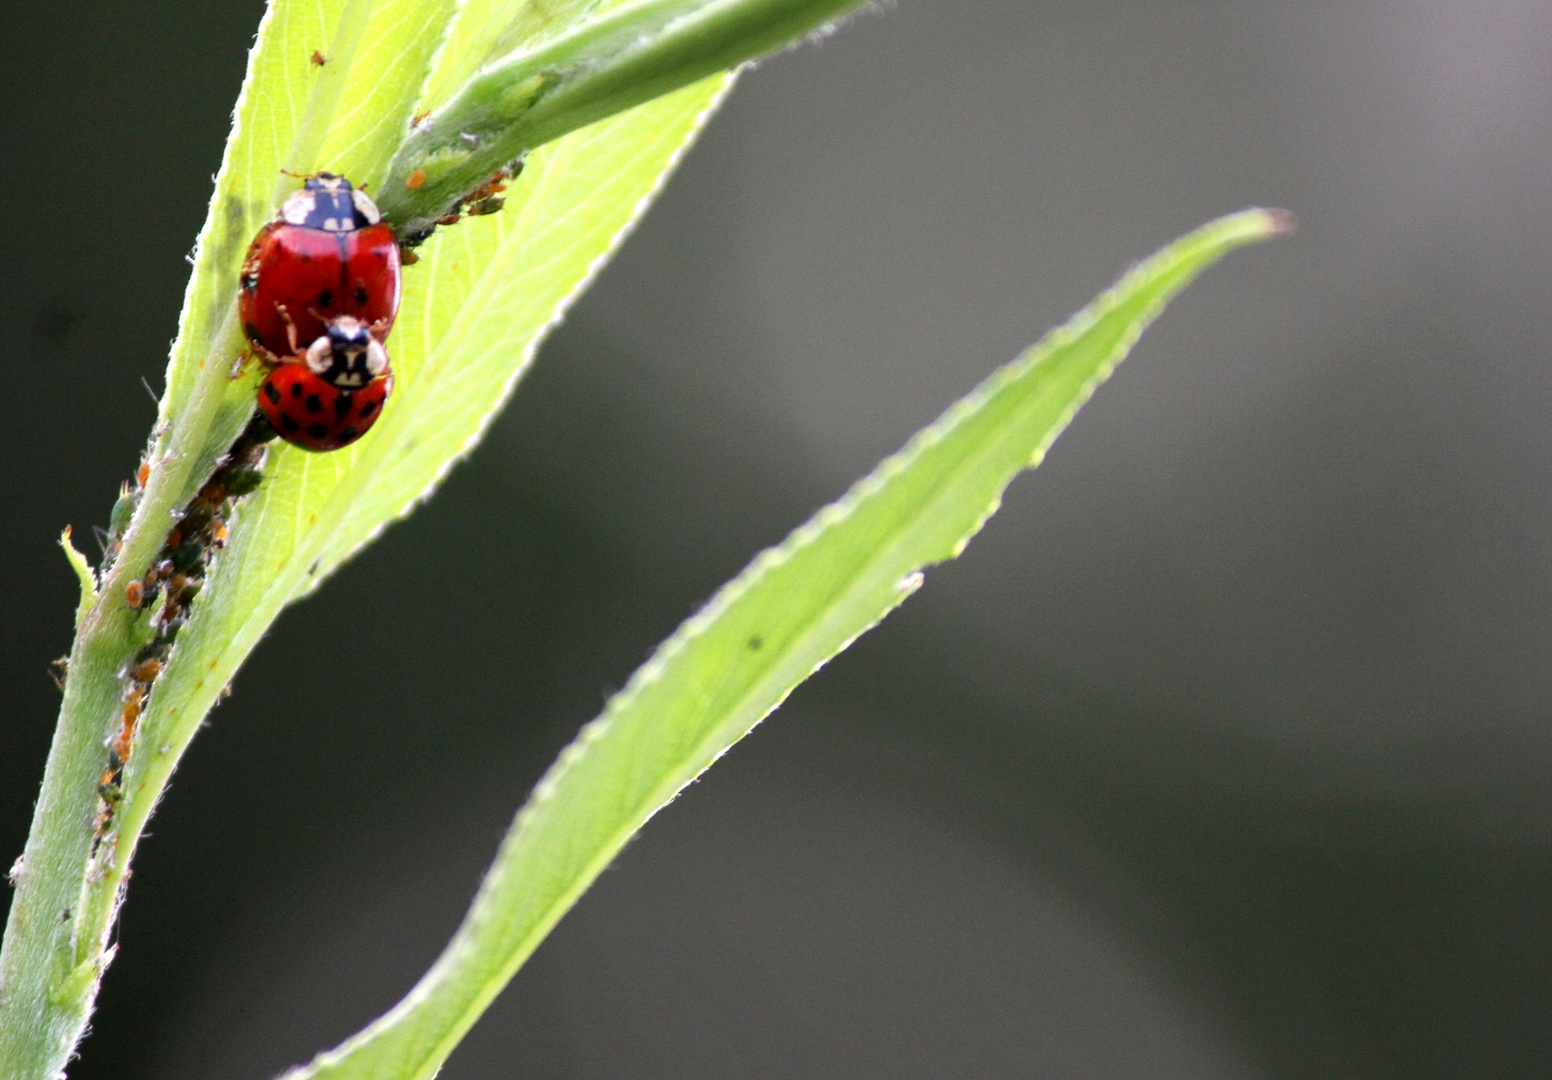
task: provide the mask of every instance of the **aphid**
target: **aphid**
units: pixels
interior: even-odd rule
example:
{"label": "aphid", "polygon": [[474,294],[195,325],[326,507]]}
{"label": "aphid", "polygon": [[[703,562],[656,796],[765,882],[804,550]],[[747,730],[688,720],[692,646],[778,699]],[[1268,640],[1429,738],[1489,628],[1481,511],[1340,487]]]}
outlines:
{"label": "aphid", "polygon": [[119,496],[110,514],[109,532],[112,537],[121,537],[129,524],[138,501],[138,493],[126,483],[121,485]]}
{"label": "aphid", "polygon": [[226,477],[227,497],[234,499],[239,498],[250,493],[258,488],[263,478],[262,470],[255,468],[228,471]]}
{"label": "aphid", "polygon": [[329,323],[346,315],[367,326],[380,341],[386,338],[397,314],[401,291],[401,263],[398,242],[371,199],[340,176],[319,172],[286,199],[278,219],[263,227],[250,245],[240,277],[239,309],[247,338],[261,358],[272,364],[286,361],[327,333]]}
{"label": "aphid", "polygon": [[327,62],[327,58],[318,50],[313,50],[310,57],[310,62],[314,65],[320,67],[324,66]]}
{"label": "aphid", "polygon": [[128,583],[125,587],[125,599],[128,606],[133,609],[138,609],[141,605],[145,598],[145,588],[142,582],[137,579]]}
{"label": "aphid", "polygon": [[112,749],[120,765],[127,764],[130,757],[133,737],[141,714],[146,691],[145,686],[136,684],[126,702],[122,714],[121,724],[112,744]]}
{"label": "aphid", "polygon": [[204,554],[208,546],[197,539],[189,539],[176,548],[172,549],[169,558],[175,572],[186,572],[196,565]]}

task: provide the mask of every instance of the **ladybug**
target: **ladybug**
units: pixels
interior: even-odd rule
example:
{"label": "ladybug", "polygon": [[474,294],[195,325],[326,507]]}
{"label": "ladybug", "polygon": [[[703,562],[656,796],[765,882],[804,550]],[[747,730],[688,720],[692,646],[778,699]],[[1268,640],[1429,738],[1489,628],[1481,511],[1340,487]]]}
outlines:
{"label": "ladybug", "polygon": [[390,370],[376,377],[359,389],[343,389],[332,384],[304,361],[293,361],[273,368],[258,391],[258,404],[275,431],[289,443],[311,452],[328,452],[349,445],[372,427],[393,387],[393,377]]}
{"label": "ladybug", "polygon": [[397,313],[401,294],[401,256],[393,229],[383,221],[373,200],[343,177],[319,172],[285,200],[278,218],[259,230],[246,255],[240,277],[239,309],[246,335],[260,357],[274,364],[288,359],[326,335],[329,322],[347,315],[370,327],[379,340],[387,337]]}

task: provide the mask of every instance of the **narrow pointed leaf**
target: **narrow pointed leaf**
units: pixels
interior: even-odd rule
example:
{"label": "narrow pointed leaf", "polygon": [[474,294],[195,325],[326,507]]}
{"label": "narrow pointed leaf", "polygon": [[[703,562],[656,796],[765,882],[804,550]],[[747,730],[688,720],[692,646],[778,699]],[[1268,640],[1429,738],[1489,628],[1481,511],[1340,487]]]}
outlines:
{"label": "narrow pointed leaf", "polygon": [[426,1080],[434,1075],[454,1046],[558,920],[643,823],[774,709],[801,682],[906,599],[921,584],[923,568],[956,557],[999,505],[1003,490],[1020,471],[1032,467],[1170,299],[1225,253],[1284,231],[1287,215],[1254,209],[1210,223],[1151,257],[1064,326],[996,373],[779,546],[763,553],[669,639],[559,758],[518,815],[460,930],[431,970],[398,1006],[355,1038],[288,1076],[288,1080]]}
{"label": "narrow pointed leaf", "polygon": [[[423,235],[464,196],[529,149],[611,114],[788,45],[861,7],[866,0],[631,0],[615,5],[601,4],[592,15],[564,32],[530,41],[477,70],[445,104],[434,98],[393,160],[379,200],[383,209],[413,239]],[[472,57],[459,53],[460,72]],[[463,48],[461,35],[454,31],[454,48]],[[438,94],[445,91],[439,78],[432,77]]]}

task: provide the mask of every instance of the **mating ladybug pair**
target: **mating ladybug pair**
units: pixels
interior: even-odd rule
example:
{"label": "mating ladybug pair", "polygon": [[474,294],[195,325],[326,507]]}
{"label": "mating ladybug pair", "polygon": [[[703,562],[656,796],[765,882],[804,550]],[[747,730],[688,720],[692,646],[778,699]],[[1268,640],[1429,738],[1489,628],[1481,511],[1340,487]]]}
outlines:
{"label": "mating ladybug pair", "polygon": [[394,385],[385,342],[398,311],[401,288],[401,260],[397,239],[370,198],[341,176],[319,172],[285,200],[278,219],[263,227],[252,242],[242,268],[239,308],[247,339],[270,370],[259,390],[258,404],[273,428],[285,441],[314,452],[337,450],[355,441],[374,424]]}

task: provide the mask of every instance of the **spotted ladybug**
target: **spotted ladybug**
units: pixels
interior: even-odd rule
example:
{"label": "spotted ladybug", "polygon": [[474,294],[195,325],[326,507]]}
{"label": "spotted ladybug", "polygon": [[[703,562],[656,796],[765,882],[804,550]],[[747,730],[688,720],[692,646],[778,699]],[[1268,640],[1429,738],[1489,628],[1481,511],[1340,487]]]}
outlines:
{"label": "spotted ladybug", "polygon": [[271,363],[285,362],[327,334],[330,322],[346,315],[368,326],[379,342],[387,337],[397,313],[401,294],[401,256],[395,235],[370,198],[343,177],[319,172],[285,200],[278,219],[263,227],[250,245],[241,271],[239,308],[246,336],[261,358]]}
{"label": "spotted ladybug", "polygon": [[358,389],[340,388],[315,371],[307,361],[292,361],[271,370],[258,391],[258,404],[273,428],[287,442],[312,452],[325,452],[339,449],[353,443],[375,423],[393,387],[393,374],[387,370]]}

